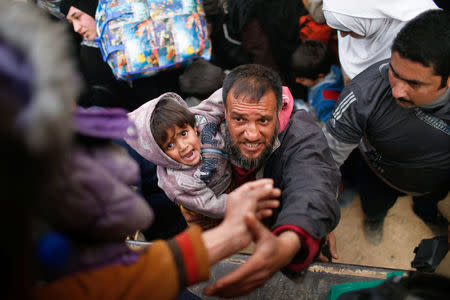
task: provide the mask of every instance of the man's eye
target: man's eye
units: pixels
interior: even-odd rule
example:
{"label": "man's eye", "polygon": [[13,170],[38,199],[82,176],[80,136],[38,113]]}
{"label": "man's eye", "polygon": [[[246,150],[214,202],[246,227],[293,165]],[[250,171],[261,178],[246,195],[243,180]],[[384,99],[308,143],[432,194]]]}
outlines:
{"label": "man's eye", "polygon": [[268,119],[264,118],[262,118],[261,120],[260,118],[260,123],[263,123],[264,124],[268,122]]}
{"label": "man's eye", "polygon": [[182,136],[186,136],[188,132],[187,130],[183,130],[181,133]]}
{"label": "man's eye", "polygon": [[243,120],[243,118],[239,117],[235,117],[234,120],[238,122],[242,122]]}

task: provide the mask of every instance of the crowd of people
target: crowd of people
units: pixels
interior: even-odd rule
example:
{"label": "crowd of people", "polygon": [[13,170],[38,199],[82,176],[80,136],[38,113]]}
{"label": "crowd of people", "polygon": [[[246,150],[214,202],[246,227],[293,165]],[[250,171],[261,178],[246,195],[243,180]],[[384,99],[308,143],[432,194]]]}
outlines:
{"label": "crowd of people", "polygon": [[[206,296],[234,297],[244,295],[265,284],[278,270],[299,276],[315,260],[330,261],[338,258],[333,231],[340,221],[341,199],[348,182],[359,193],[365,220],[363,225],[366,239],[375,246],[382,241],[384,218],[399,196],[412,195],[414,212],[438,235],[448,235],[450,245],[450,224],[438,209],[438,202],[446,198],[450,190],[450,14],[442,3],[429,0],[403,1],[342,1],[192,0],[192,5],[201,5],[202,19],[207,24],[212,52],[210,61],[197,58],[161,70],[145,78],[119,81],[99,49],[102,31],[97,28],[96,11],[100,0],[51,0],[21,1],[10,0],[0,3],[0,123],[2,188],[5,192],[1,217],[4,240],[0,254],[6,264],[2,293],[9,299],[199,299],[185,288],[209,278],[210,266],[254,243],[254,252],[244,264],[203,289]],[[114,0],[116,4],[129,3],[129,14],[135,13],[139,0]],[[131,247],[124,241],[131,238],[152,246]]]}

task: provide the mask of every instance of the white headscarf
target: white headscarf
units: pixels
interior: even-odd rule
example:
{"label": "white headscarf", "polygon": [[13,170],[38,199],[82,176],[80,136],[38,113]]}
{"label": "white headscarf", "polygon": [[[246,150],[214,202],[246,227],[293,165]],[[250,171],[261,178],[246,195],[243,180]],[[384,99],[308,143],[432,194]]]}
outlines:
{"label": "white headscarf", "polygon": [[338,30],[348,32],[354,32],[364,38],[354,38],[348,35],[345,37],[338,36],[339,59],[344,72],[352,79],[363,70],[376,62],[390,57],[392,43],[400,29],[410,20],[421,13],[430,9],[438,9],[432,0],[324,0],[323,7],[324,15],[329,26]]}

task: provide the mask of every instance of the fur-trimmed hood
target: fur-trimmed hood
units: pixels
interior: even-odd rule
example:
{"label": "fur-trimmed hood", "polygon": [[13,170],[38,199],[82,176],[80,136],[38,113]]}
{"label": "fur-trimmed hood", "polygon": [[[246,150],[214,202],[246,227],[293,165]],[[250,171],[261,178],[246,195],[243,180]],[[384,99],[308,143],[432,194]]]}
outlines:
{"label": "fur-trimmed hood", "polygon": [[138,133],[138,139],[133,139],[125,138],[125,141],[143,157],[161,167],[174,169],[177,170],[181,170],[191,168],[191,166],[187,166],[176,161],[169,157],[158,145],[154,138],[150,128],[150,121],[154,110],[158,102],[164,97],[169,96],[183,106],[188,108],[186,103],[177,93],[166,93],[159,96],[159,97],[149,101],[132,112],[128,114],[130,120],[131,120],[135,123]]}

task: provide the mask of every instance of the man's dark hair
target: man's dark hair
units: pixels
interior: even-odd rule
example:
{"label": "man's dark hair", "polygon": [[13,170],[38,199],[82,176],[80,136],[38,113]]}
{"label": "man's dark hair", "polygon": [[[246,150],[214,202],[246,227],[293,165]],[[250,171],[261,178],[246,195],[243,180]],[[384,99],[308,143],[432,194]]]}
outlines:
{"label": "man's dark hair", "polygon": [[396,51],[403,58],[420,63],[427,67],[432,67],[435,74],[442,77],[440,89],[446,86],[450,70],[450,12],[442,10],[429,10],[419,15],[407,23],[399,32],[393,43],[392,52]]}
{"label": "man's dark hair", "polygon": [[179,82],[181,91],[187,95],[196,97],[201,99],[201,100],[205,99],[222,86],[225,75],[223,70],[219,67],[214,65],[207,61],[202,59],[198,59],[187,66],[184,72],[179,78]]}
{"label": "man's dark hair", "polygon": [[164,96],[156,105],[150,120],[150,128],[153,136],[155,140],[161,148],[164,143],[168,138],[166,130],[175,126],[175,125],[181,128],[183,128],[189,125],[195,129],[195,118],[194,114],[190,112],[187,108],[183,106],[170,96]]}
{"label": "man's dark hair", "polygon": [[329,52],[326,45],[320,41],[312,40],[306,40],[301,44],[300,44],[292,55],[291,60],[291,68],[295,77],[302,77],[314,80],[318,78],[319,74],[327,75],[330,71],[331,63]]}
{"label": "man's dark hair", "polygon": [[277,102],[277,111],[280,110],[282,102],[282,83],[278,74],[274,71],[264,66],[255,64],[249,64],[236,67],[231,72],[227,74],[224,80],[222,94],[223,100],[225,104],[225,110],[227,110],[227,104],[226,100],[227,96],[230,91],[233,93],[233,97],[237,98],[242,95],[245,101],[254,102],[258,102],[268,91],[272,90],[275,94]]}

